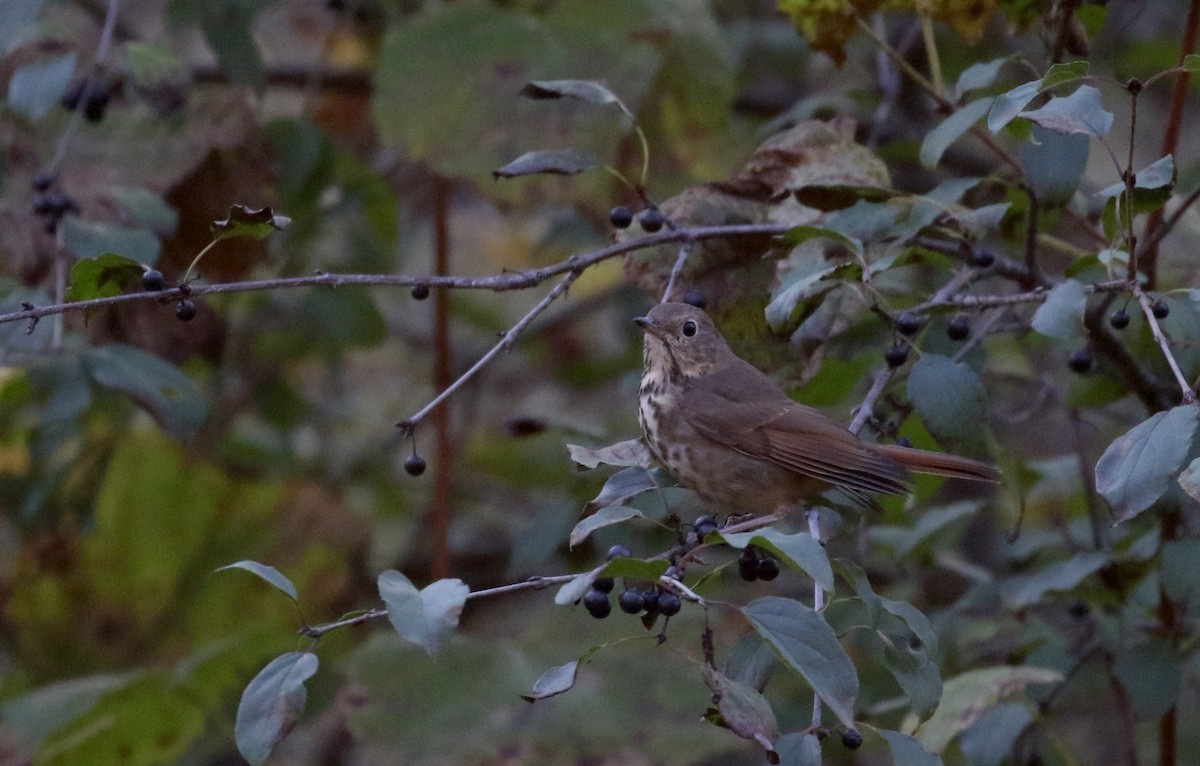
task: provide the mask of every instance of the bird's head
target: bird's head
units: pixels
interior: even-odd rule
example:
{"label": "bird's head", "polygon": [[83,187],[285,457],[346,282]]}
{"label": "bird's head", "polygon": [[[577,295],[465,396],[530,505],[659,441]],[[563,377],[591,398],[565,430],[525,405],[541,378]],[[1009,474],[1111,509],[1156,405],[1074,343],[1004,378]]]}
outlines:
{"label": "bird's head", "polygon": [[675,302],[657,304],[647,315],[633,321],[645,330],[644,353],[645,363],[648,369],[689,378],[704,374],[717,367],[722,360],[731,353],[724,339],[704,311],[690,304]]}

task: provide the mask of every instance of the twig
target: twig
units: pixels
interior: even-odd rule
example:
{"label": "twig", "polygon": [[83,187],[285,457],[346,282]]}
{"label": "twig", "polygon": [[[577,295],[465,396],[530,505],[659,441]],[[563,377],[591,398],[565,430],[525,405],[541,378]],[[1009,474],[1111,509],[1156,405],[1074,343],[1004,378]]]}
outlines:
{"label": "twig", "polygon": [[1027,187],[1028,204],[1027,229],[1024,250],[1024,259],[1028,274],[1022,285],[1028,289],[1042,282],[1038,261],[1038,231],[1040,216],[1040,202],[1033,189]]}
{"label": "twig", "polygon": [[[819,542],[821,541],[818,510],[810,508],[807,512],[807,519],[810,535]],[[824,608],[824,591],[820,584],[814,580],[813,590],[814,596],[814,611],[821,612]],[[821,699],[814,691],[812,722],[812,727],[817,728],[821,726]]]}
{"label": "twig", "polygon": [[509,330],[505,332],[503,338],[486,353],[470,368],[413,416],[398,423],[406,437],[411,435],[417,425],[431,412],[444,402],[501,352],[509,350],[516,338],[534,318],[547,309],[552,302],[568,290],[570,285],[581,275],[582,271],[576,270],[569,272],[551,291]]}
{"label": "twig", "polygon": [[873,412],[874,404],[882,394],[894,372],[893,368],[884,366],[876,376],[867,394],[859,405],[856,413],[851,423],[847,429],[855,434],[859,433]]}
{"label": "twig", "polygon": [[1139,285],[1135,283],[1131,287],[1132,292],[1142,309],[1144,315],[1149,323],[1152,337],[1159,346],[1182,392],[1182,399],[1185,404],[1196,402],[1196,393],[1184,377],[1180,368],[1170,349],[1169,342],[1163,333],[1150,305],[1149,299]]}
{"label": "twig", "polygon": [[741,225],[683,228],[663,232],[616,244],[572,257],[550,266],[524,271],[485,277],[348,274],[320,273],[306,276],[208,285],[192,284],[185,290],[177,287],[157,292],[139,292],[38,307],[0,314],[0,324],[41,318],[64,313],[88,310],[138,301],[159,301],[167,303],[191,296],[313,286],[401,286],[424,285],[435,288],[492,290],[496,292],[532,288],[557,275],[583,270],[605,260],[639,250],[676,242],[745,237],[768,237],[781,235],[790,227],[780,224],[745,224]]}
{"label": "twig", "polygon": [[[453,511],[450,499],[455,452],[452,439],[449,407],[436,411],[433,424],[436,460],[433,469],[433,490],[428,514],[431,528],[431,575],[435,580],[449,576],[451,565],[450,560],[449,537]],[[450,339],[450,311],[448,290],[438,290],[434,295],[434,323],[433,332],[434,360],[433,381],[435,390],[444,390],[453,384],[452,347]],[[440,277],[450,273],[450,235],[449,212],[451,186],[447,178],[435,177],[432,181],[434,186],[433,215],[435,272]]]}
{"label": "twig", "polygon": [[661,302],[666,302],[670,301],[673,294],[676,281],[686,262],[690,250],[689,243],[685,242],[681,247],[678,255],[670,273],[667,285],[662,296]]}

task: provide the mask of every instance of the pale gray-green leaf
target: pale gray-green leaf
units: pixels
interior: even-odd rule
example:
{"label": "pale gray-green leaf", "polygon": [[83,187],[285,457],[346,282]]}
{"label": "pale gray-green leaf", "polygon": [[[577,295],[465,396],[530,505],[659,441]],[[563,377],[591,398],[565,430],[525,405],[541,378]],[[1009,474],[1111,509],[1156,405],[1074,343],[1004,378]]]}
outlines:
{"label": "pale gray-green leaf", "polygon": [[305,707],[306,701],[305,681],[315,674],[319,665],[318,657],[313,653],[290,652],[273,659],[244,689],[238,708],[235,727],[235,739],[239,752],[252,766],[259,766],[265,762],[273,749],[294,727]]}
{"label": "pale gray-green leaf", "polygon": [[1031,323],[1034,330],[1044,335],[1061,339],[1072,339],[1086,336],[1083,324],[1087,295],[1083,285],[1072,279],[1067,279],[1055,286],[1035,313]]}
{"label": "pale gray-green leaf", "polygon": [[1112,126],[1115,116],[1103,108],[1099,91],[1092,86],[1082,85],[1069,96],[1052,98],[1045,106],[1035,110],[1022,112],[1018,115],[1055,132],[1072,134],[1079,133],[1096,137],[1106,137]]}
{"label": "pale gray-green leaf", "polygon": [[1073,589],[1085,579],[1109,562],[1111,555],[1104,551],[1085,551],[1076,554],[1069,559],[1049,565],[1031,573],[1014,576],[1001,581],[999,586],[1001,598],[1010,609],[1021,609],[1041,602],[1047,593]]}
{"label": "pale gray-green leaf", "polygon": [[921,145],[920,152],[920,160],[923,166],[930,169],[936,167],[946,150],[991,110],[994,100],[991,96],[972,101],[952,114],[927,134]]}
{"label": "pale gray-green leaf", "polygon": [[401,636],[420,645],[431,655],[438,651],[455,628],[470,589],[461,581],[456,579],[443,579],[434,582],[419,591],[404,575],[394,570],[387,570],[379,575],[377,584],[380,595],[386,605],[389,621]]}
{"label": "pale gray-green leaf", "polygon": [[250,572],[286,594],[294,601],[298,601],[298,594],[294,584],[285,576],[274,567],[251,560],[245,560],[217,568],[216,572],[235,569],[239,569]]}
{"label": "pale gray-green leaf", "polygon": [[644,513],[632,507],[619,505],[605,507],[578,522],[570,534],[569,547],[573,548],[588,537],[594,531],[601,528],[621,523],[634,518],[644,518]]}
{"label": "pale gray-green leaf", "polygon": [[529,694],[521,694],[522,698],[531,703],[564,693],[572,688],[575,682],[579,665],[576,659],[562,665],[553,667],[544,672],[534,684]]}
{"label": "pale gray-green leaf", "polygon": [[1166,491],[1168,484],[1179,472],[1189,453],[1200,414],[1200,406],[1188,404],[1155,414],[1112,442],[1095,465],[1096,489],[1116,512],[1117,522],[1133,518],[1156,502]]}

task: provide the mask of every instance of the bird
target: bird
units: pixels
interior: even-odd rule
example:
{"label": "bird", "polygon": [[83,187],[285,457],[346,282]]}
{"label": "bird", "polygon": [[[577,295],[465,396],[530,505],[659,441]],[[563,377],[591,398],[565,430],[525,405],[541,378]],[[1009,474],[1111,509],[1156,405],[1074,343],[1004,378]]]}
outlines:
{"label": "bird", "polygon": [[835,419],[818,410],[795,401],[756,367],[736,356],[704,310],[681,302],[663,302],[633,321],[644,330],[643,373],[639,391],[639,419],[646,445],[655,459],[704,500],[741,511],[768,512],[790,507],[807,507],[815,497],[835,488],[867,507],[880,509],[874,495],[908,495],[912,489],[909,471],[986,482],[997,482],[1000,472],[991,464],[958,456],[901,446],[865,442]]}

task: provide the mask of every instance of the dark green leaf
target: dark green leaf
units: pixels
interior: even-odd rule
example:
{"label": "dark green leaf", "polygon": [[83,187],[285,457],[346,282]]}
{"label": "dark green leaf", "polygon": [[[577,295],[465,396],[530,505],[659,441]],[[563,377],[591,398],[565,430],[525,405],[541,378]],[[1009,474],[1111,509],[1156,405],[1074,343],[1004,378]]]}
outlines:
{"label": "dark green leaf", "polygon": [[1090,65],[1088,61],[1080,61],[1055,63],[1041,79],[1040,91],[1044,92],[1059,85],[1075,81],[1088,75]]}
{"label": "dark green leaf", "polygon": [[575,682],[579,664],[576,659],[562,665],[553,667],[544,672],[534,684],[529,694],[521,694],[523,699],[531,703],[564,693],[572,688]]}
{"label": "dark green leaf", "polygon": [[821,615],[797,601],[776,597],[767,597],[755,601],[744,607],[743,612],[761,636],[770,643],[785,665],[804,677],[814,691],[845,725],[853,726],[853,710],[859,687],[858,677],[853,664],[830,627]]}
{"label": "dark green leaf", "polygon": [[1099,91],[1092,86],[1082,85],[1070,96],[1053,98],[1044,106],[1035,110],[1022,112],[1018,115],[1054,132],[1070,134],[1078,133],[1098,137],[1106,137],[1112,126],[1114,115],[1103,108]]}
{"label": "dark green leaf", "polygon": [[210,228],[217,239],[225,239],[242,236],[250,236],[257,239],[262,239],[274,232],[282,230],[290,224],[290,219],[285,216],[274,214],[270,206],[252,210],[242,205],[232,205],[227,219],[214,221]]}
{"label": "dark green leaf", "polygon": [[123,688],[141,675],[138,671],[121,673],[100,674],[53,682],[5,701],[0,707],[0,716],[8,727],[21,733],[22,743],[33,749],[46,738],[89,712],[107,693]]}
{"label": "dark green leaf", "polygon": [[138,225],[143,226],[162,236],[168,236],[174,233],[178,224],[178,213],[156,193],[144,187],[130,187],[118,186],[108,190],[109,195],[118,202],[126,216]]}
{"label": "dark green leaf", "polygon": [[1148,508],[1161,497],[1182,468],[1190,450],[1200,412],[1198,405],[1190,404],[1155,414],[1115,440],[1107,449],[1096,464],[1096,488],[1114,510],[1117,522],[1129,520]]}
{"label": "dark green leaf", "polygon": [[[1134,180],[1134,191],[1133,214],[1137,215],[1154,211],[1166,203],[1174,189],[1177,176],[1177,169],[1172,155],[1168,154],[1136,173]],[[1118,199],[1123,210],[1127,207],[1123,197],[1126,192],[1125,183],[1119,182],[1102,189],[1097,195],[1109,200]],[[1111,215],[1113,211],[1105,211]]]}
{"label": "dark green leaf", "polygon": [[1083,321],[1087,298],[1084,286],[1075,280],[1067,279],[1055,286],[1035,313],[1031,323],[1034,330],[1046,336],[1062,339],[1080,338],[1086,336]]}
{"label": "dark green leaf", "polygon": [[216,55],[221,69],[233,82],[250,86],[260,91],[267,85],[262,59],[252,34],[252,27],[259,12],[266,4],[246,0],[206,0],[201,6],[200,26],[207,41]]}
{"label": "dark green leaf", "polygon": [[897,682],[907,698],[912,712],[919,718],[928,717],[937,707],[941,699],[942,686],[939,668],[923,647],[914,648],[908,641],[897,641],[882,633],[878,633],[873,637],[882,643],[885,667]]}
{"label": "dark green leaf", "polygon": [[235,735],[238,751],[254,766],[264,763],[274,748],[295,726],[305,707],[307,694],[303,683],[318,670],[319,660],[313,653],[289,652],[274,659],[251,681],[242,694],[237,713]]}
{"label": "dark green leaf", "polygon": [[1174,707],[1179,701],[1182,678],[1184,674],[1178,654],[1168,641],[1160,639],[1150,639],[1136,646],[1118,652],[1112,668],[1113,672],[1129,695],[1135,712],[1141,719],[1157,719]]}
{"label": "dark green leaf", "polygon": [[973,449],[982,443],[983,435],[981,424],[985,422],[985,401],[983,384],[976,373],[967,365],[937,354],[925,353],[913,366],[907,385],[907,392],[926,427],[939,441],[952,446]]}
{"label": "dark green leaf", "polygon": [[386,605],[389,621],[401,636],[421,646],[431,655],[436,653],[455,629],[470,589],[459,579],[444,579],[435,581],[419,591],[403,574],[394,570],[387,570],[379,575],[377,583],[380,595]]}
{"label": "dark green leaf", "polygon": [[569,547],[573,548],[588,537],[595,530],[627,521],[634,518],[644,518],[644,513],[634,508],[621,505],[603,507],[595,513],[579,521],[571,532],[569,540]]}
{"label": "dark green leaf", "polygon": [[755,689],[725,676],[706,664],[704,671],[705,684],[712,690],[714,703],[716,707],[715,716],[711,710],[707,718],[713,723],[727,728],[740,737],[756,742],[766,749],[771,762],[776,763],[779,759],[774,750],[773,742],[779,735],[779,728],[773,711],[768,701]]}
{"label": "dark green leaf", "polygon": [[1039,79],[1018,86],[996,98],[993,104],[988,117],[988,127],[994,134],[1002,129],[1018,115],[1030,101],[1037,96],[1040,90],[1041,80]]}
{"label": "dark green leaf", "polygon": [[298,601],[298,594],[294,584],[274,567],[251,560],[244,560],[215,569],[217,572],[234,569],[240,569],[252,573],[286,594],[294,601]]}
{"label": "dark green leaf", "polygon": [[1162,546],[1161,573],[1162,585],[1168,597],[1175,601],[1190,605],[1200,603],[1200,567],[1196,566],[1196,562],[1200,561],[1200,539],[1190,538],[1166,541]]}
{"label": "dark green leaf", "polygon": [[1085,169],[1090,149],[1090,140],[1088,136],[1076,134],[1068,135],[1034,125],[1029,139],[1020,146],[1019,161],[1027,182],[1037,198],[1043,205],[1056,206],[1066,205],[1077,191]]}
{"label": "dark green leaf", "polygon": [[979,120],[990,111],[995,99],[987,97],[971,102],[952,114],[927,134],[922,142],[920,150],[920,160],[923,166],[931,169],[936,167],[945,151]]}
{"label": "dark green leaf", "polygon": [[743,636],[724,659],[723,673],[731,679],[740,682],[760,691],[764,688],[771,674],[777,665],[776,657],[770,645],[756,633],[750,633]]}
{"label": "dark green leaf", "polygon": [[1027,706],[1017,703],[1001,703],[983,713],[973,724],[962,733],[959,741],[961,749],[971,766],[999,766],[1007,760],[1017,739],[1033,721],[1033,715]]}
{"label": "dark green leaf", "polygon": [[60,231],[64,244],[78,258],[94,258],[106,253],[115,253],[149,266],[156,265],[161,251],[161,245],[157,237],[148,229],[127,227],[118,224],[100,223],[85,221],[73,215],[67,215],[60,224]]}
{"label": "dark green leaf", "polygon": [[73,74],[77,57],[75,51],[63,55],[40,59],[16,69],[10,77],[8,91],[8,105],[12,110],[26,119],[33,121],[42,118],[57,106]]}
{"label": "dark green leaf", "polygon": [[845,184],[814,185],[800,186],[791,190],[797,200],[803,205],[827,212],[847,208],[862,200],[870,202],[883,202],[897,195],[895,191],[879,187]]}
{"label": "dark green leaf", "polygon": [[891,751],[895,766],[942,766],[942,761],[939,756],[926,750],[918,739],[895,731],[876,729],[875,731],[887,742]]}
{"label": "dark green leaf", "polygon": [[1200,54],[1196,54],[1192,53],[1185,56],[1182,65],[1183,70],[1190,73],[1200,73]]}
{"label": "dark green leaf", "polygon": [[794,226],[776,239],[782,246],[794,248],[804,242],[814,239],[829,239],[842,246],[853,253],[862,254],[862,244],[851,239],[840,232],[832,229],[814,226]]}
{"label": "dark green leaf", "polygon": [[605,565],[600,574],[604,576],[615,577],[622,577],[645,580],[657,580],[664,574],[669,566],[669,562],[662,559],[647,561],[623,557],[616,557]]}
{"label": "dark green leaf", "polygon": [[1020,691],[1030,684],[1051,684],[1062,680],[1062,674],[1055,670],[1026,666],[998,666],[972,670],[947,681],[944,686],[942,700],[935,714],[917,729],[917,738],[925,749],[932,752],[942,752],[954,737],[972,725],[979,717],[1003,698]]}
{"label": "dark green leaf", "polygon": [[779,759],[779,766],[821,766],[821,742],[815,734],[802,732],[791,732],[782,736],[774,743]]}
{"label": "dark green leaf", "polygon": [[1070,559],[1046,566],[1037,571],[1008,578],[1000,582],[1000,595],[1007,607],[1014,610],[1020,609],[1040,603],[1048,592],[1070,590],[1077,586],[1084,580],[1109,562],[1111,555],[1104,551],[1085,551],[1074,555]]}
{"label": "dark green leaf", "polygon": [[653,463],[653,459],[642,438],[638,438],[599,448],[592,448],[571,444],[566,445],[572,460],[578,465],[591,470],[601,464],[625,467],[639,466],[648,469]]}
{"label": "dark green leaf", "polygon": [[133,347],[120,344],[111,344],[89,349],[83,355],[89,375],[97,384],[129,395],[139,406],[148,411],[165,431],[180,439],[187,439],[193,436],[207,416],[207,403],[198,386],[180,370],[164,360]]}
{"label": "dark green leaf", "polygon": [[772,289],[771,300],[765,310],[765,316],[772,329],[778,332],[790,325],[794,318],[798,305],[803,301],[831,290],[839,284],[834,275],[844,266],[836,263],[811,272],[804,268],[795,268],[787,272],[778,286]]}
{"label": "dark green leaf", "polygon": [[788,565],[806,572],[811,577],[826,591],[832,591],[834,587],[833,572],[825,549],[820,542],[807,533],[785,534],[773,528],[767,528],[760,531],[728,534],[719,533],[720,539],[732,547],[742,549],[750,545],[756,545],[772,552]]}
{"label": "dark green leaf", "polygon": [[82,258],[72,266],[70,274],[70,283],[65,294],[68,301],[79,301],[118,295],[134,285],[140,287],[140,280],[145,270],[138,261],[113,253],[105,253],[94,258]]}
{"label": "dark green leaf", "polygon": [[509,178],[533,174],[546,174],[573,175],[600,166],[600,160],[591,152],[584,150],[569,149],[565,150],[539,151],[527,152],[503,167],[492,172],[495,178]]}

